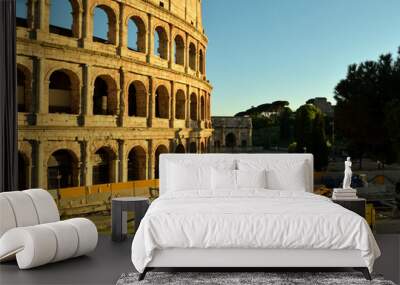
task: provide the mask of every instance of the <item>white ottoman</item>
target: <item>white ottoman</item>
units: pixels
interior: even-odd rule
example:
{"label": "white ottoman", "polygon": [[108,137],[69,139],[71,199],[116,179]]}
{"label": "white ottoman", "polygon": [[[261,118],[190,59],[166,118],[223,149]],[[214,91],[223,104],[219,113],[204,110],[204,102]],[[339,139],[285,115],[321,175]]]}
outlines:
{"label": "white ottoman", "polygon": [[98,239],[98,235],[96,227],[90,220],[83,218],[76,218],[63,221],[59,221],[59,214],[55,203],[51,196],[47,191],[39,189],[33,189],[31,190],[0,193],[0,261],[10,260],[16,258],[18,265],[20,269],[26,269],[86,254],[95,249]]}

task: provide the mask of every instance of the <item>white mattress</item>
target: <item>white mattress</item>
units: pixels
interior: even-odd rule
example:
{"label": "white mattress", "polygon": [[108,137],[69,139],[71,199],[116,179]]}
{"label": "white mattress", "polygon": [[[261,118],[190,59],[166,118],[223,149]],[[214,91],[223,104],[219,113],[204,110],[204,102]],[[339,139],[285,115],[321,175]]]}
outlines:
{"label": "white mattress", "polygon": [[358,215],[332,202],[327,198],[307,192],[248,189],[231,192],[219,192],[219,197],[202,192],[190,191],[167,193],[153,202],[141,223],[132,244],[132,261],[138,272],[143,272],[144,268],[152,261],[156,250],[176,248],[183,249],[307,249],[358,250],[367,267],[372,271],[374,260],[381,254],[368,225],[365,220]]}

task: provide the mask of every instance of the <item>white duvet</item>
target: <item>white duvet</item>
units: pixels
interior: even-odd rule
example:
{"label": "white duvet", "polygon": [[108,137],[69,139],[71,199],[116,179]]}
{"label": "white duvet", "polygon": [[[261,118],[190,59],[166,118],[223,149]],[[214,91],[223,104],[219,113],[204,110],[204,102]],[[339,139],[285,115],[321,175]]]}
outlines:
{"label": "white duvet", "polygon": [[141,273],[152,258],[155,249],[176,248],[270,248],[277,249],[281,248],[300,249],[359,249],[367,267],[372,272],[374,260],[380,256],[380,251],[366,221],[358,215],[332,202],[328,199],[319,195],[297,191],[286,191],[250,189],[237,191],[212,193],[192,191],[187,191],[167,193],[153,202],[142,221],[134,238],[132,246],[132,261],[136,269]]}

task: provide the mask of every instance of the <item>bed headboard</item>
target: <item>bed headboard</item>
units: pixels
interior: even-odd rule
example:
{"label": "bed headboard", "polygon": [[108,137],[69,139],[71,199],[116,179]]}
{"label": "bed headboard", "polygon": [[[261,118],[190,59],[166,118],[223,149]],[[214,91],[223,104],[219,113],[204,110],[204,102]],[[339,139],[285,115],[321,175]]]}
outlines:
{"label": "bed headboard", "polygon": [[283,160],[304,161],[305,165],[304,174],[308,182],[307,192],[313,192],[313,154],[286,154],[288,153],[276,154],[265,153],[259,154],[214,154],[216,153],[208,154],[172,154],[169,153],[160,155],[159,178],[160,195],[164,194],[167,188],[166,186],[168,182],[168,163],[171,162],[179,163],[183,160],[197,161],[203,164],[212,165],[213,163],[222,159],[227,161],[232,160],[233,163],[239,159],[249,159],[253,158],[259,160],[278,160],[282,159]]}

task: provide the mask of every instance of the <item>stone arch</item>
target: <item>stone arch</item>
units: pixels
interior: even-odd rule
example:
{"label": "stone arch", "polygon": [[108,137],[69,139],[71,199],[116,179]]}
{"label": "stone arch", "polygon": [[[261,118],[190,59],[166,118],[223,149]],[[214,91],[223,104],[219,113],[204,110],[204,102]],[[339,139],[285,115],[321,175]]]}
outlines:
{"label": "stone arch", "polygon": [[189,145],[189,153],[197,153],[197,146],[196,142],[191,142]]}
{"label": "stone arch", "polygon": [[176,119],[185,119],[185,115],[186,97],[184,91],[181,89],[180,89],[176,92],[175,99],[175,115]]}
{"label": "stone arch", "polygon": [[[116,18],[116,14],[112,8],[104,4],[94,5],[92,13],[93,17],[93,41],[98,42],[110,44],[116,44],[116,37],[117,39],[116,30],[116,22],[117,24]],[[103,36],[99,33],[95,33],[94,27],[101,26],[105,27],[107,32],[106,36]],[[97,22],[96,18],[104,17],[104,13],[107,19],[107,23],[101,22]]]}
{"label": "stone arch", "polygon": [[57,69],[50,72],[49,80],[49,102],[48,109],[49,113],[56,113],[77,114],[79,113],[80,95],[80,82],[78,76],[73,71],[66,69]]}
{"label": "stone arch", "polygon": [[230,147],[232,148],[237,146],[236,140],[236,136],[235,134],[231,132],[232,133],[228,133],[225,138],[225,145],[226,147]]}
{"label": "stone arch", "polygon": [[168,89],[163,85],[161,85],[157,87],[155,94],[155,117],[160,118],[164,118],[168,119],[169,117],[169,96]]}
{"label": "stone arch", "polygon": [[17,64],[17,91],[16,89],[17,98],[18,112],[29,112],[33,111],[32,104],[32,74],[30,70],[26,67],[20,64]]}
{"label": "stone arch", "polygon": [[128,167],[127,172],[128,170],[127,178],[128,176],[128,181],[137,180],[145,180],[146,178],[146,165],[147,161],[146,152],[141,146],[135,146],[129,151],[128,156]]}
{"label": "stone arch", "polygon": [[30,165],[28,156],[24,153],[20,151],[18,151],[18,190],[22,190],[30,188],[29,187],[29,177]]}
{"label": "stone arch", "polygon": [[[49,14],[50,12],[49,26],[49,32],[65,36],[78,38],[79,37],[81,21],[80,12],[82,10],[80,1],[76,0],[54,0],[50,2],[50,7]],[[56,12],[61,10],[64,16],[62,17]],[[65,14],[68,19],[68,23],[65,23]]]}
{"label": "stone arch", "polygon": [[92,158],[93,164],[92,181],[94,185],[99,184],[103,184],[112,183],[116,181],[116,167],[117,167],[115,162],[117,157],[113,149],[107,146],[103,146],[98,149],[94,154],[93,159]]}
{"label": "stone arch", "polygon": [[69,149],[62,148],[57,150],[53,151],[49,157],[47,163],[47,179],[48,177],[47,186],[48,189],[57,189],[62,188],[73,187],[78,186],[78,180],[79,172],[78,163],[79,159],[73,151]]}
{"label": "stone arch", "polygon": [[201,96],[200,103],[200,118],[202,121],[205,120],[205,101],[204,96]]}
{"label": "stone arch", "polygon": [[180,144],[177,145],[175,149],[175,153],[185,153],[186,151],[184,145],[180,143]]}
{"label": "stone arch", "polygon": [[202,49],[200,49],[199,52],[199,70],[201,74],[204,74],[205,69],[204,66],[205,68],[204,63],[204,54]]}
{"label": "stone arch", "polygon": [[145,85],[140,81],[139,80],[135,80],[129,84],[128,91],[128,116],[146,117],[147,115],[147,93]]}
{"label": "stone arch", "polygon": [[197,120],[197,95],[194,93],[193,92],[190,96],[190,119],[193,120]]}
{"label": "stone arch", "polygon": [[94,82],[93,101],[93,115],[117,115],[118,96],[117,85],[115,80],[109,75],[100,75],[95,78]]}
{"label": "stone arch", "polygon": [[196,70],[196,49],[195,44],[191,42],[189,45],[189,66],[192,70]]}
{"label": "stone arch", "polygon": [[163,59],[168,59],[168,36],[166,31],[162,26],[158,26],[155,28],[154,35],[154,54],[158,56]]}
{"label": "stone arch", "polygon": [[141,17],[135,15],[128,18],[128,31],[127,35],[128,37],[128,48],[135,51],[145,53],[146,51],[146,26],[144,22]]}
{"label": "stone arch", "polygon": [[159,156],[163,153],[168,153],[168,149],[165,145],[161,144],[160,146],[159,144],[154,153],[155,160],[154,177],[156,179],[160,178],[159,177]]}
{"label": "stone arch", "polygon": [[175,64],[180,65],[184,65],[185,44],[183,39],[182,36],[178,35],[176,35],[174,41],[174,59]]}

